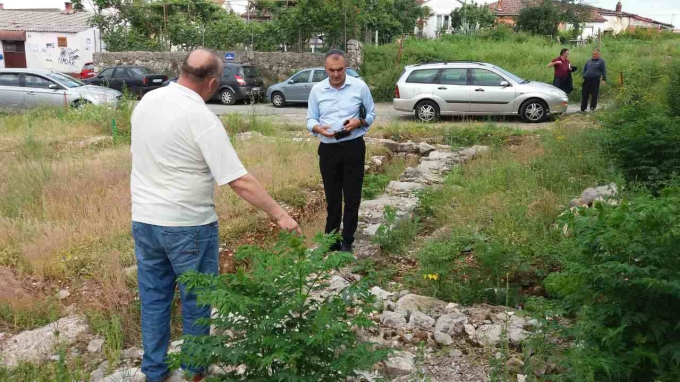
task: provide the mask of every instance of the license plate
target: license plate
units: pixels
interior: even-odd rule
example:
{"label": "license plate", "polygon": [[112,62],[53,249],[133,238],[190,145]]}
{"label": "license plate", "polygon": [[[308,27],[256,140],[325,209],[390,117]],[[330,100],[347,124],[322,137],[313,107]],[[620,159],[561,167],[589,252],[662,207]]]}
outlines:
{"label": "license plate", "polygon": [[153,79],[153,82],[156,83],[162,83],[162,79]]}
{"label": "license plate", "polygon": [[254,87],[253,89],[252,87],[252,92],[260,92],[261,90],[261,88],[259,87]]}

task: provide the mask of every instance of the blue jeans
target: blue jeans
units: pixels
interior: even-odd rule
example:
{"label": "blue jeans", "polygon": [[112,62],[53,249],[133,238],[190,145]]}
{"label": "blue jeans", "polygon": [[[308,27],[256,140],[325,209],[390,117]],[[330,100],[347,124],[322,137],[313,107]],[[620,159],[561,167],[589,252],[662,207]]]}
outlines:
{"label": "blue jeans", "polygon": [[[177,277],[190,270],[208,274],[218,274],[218,222],[202,226],[182,227],[165,227],[133,222],[132,229],[138,268],[138,280],[141,303],[141,323],[144,352],[142,363],[142,371],[148,382],[163,382],[169,374],[166,358],[170,340],[170,315],[176,284]],[[196,336],[209,334],[209,326],[194,324],[197,319],[210,317],[211,310],[210,306],[198,306],[195,295],[186,292],[185,286],[180,284],[183,320],[183,334]],[[191,373],[200,373],[204,371],[188,368]]]}

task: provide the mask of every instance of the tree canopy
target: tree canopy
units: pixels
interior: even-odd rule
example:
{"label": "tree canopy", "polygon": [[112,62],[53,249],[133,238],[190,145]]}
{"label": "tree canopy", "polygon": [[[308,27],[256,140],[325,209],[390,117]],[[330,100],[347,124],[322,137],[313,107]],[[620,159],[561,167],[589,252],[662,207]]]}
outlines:
{"label": "tree canopy", "polygon": [[[267,22],[246,21],[241,17],[220,7],[210,0],[167,0],[162,2],[150,0],[94,0],[96,15],[91,22],[102,30],[102,37],[109,51],[138,50],[168,50],[171,46],[183,49],[190,49],[200,46],[216,49],[237,49],[252,45],[254,50],[267,51],[281,50],[284,46],[290,50],[305,50],[309,40],[317,36],[322,36],[323,48],[344,47],[347,40],[352,39],[363,40],[377,31],[381,42],[388,42],[404,33],[412,33],[418,19],[427,16],[429,10],[417,4],[415,0],[298,0],[292,6],[282,2],[254,0],[250,8],[251,15],[271,15],[271,20]],[[109,9],[112,11],[103,13],[101,9]]]}

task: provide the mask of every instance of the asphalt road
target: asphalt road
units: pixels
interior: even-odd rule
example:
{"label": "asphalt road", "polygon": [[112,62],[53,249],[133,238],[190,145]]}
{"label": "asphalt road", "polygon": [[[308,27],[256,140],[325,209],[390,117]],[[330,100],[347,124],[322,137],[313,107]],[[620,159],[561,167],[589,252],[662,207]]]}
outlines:
{"label": "asphalt road", "polygon": [[[267,116],[276,119],[278,122],[292,124],[304,124],[306,117],[307,109],[306,105],[289,105],[283,108],[275,108],[271,103],[264,103],[252,105],[244,104],[238,104],[229,106],[212,102],[207,105],[215,114],[220,115],[235,113],[246,115],[254,113],[259,116]],[[376,124],[388,124],[399,121],[415,121],[414,113],[408,113],[396,111],[390,103],[376,103]],[[480,121],[491,121],[498,124],[504,124],[527,128],[545,127],[543,125],[552,123],[548,122],[541,124],[527,124],[521,121],[519,117],[500,117],[476,116],[474,117],[466,117],[465,120]],[[579,112],[579,105],[570,105],[567,112],[569,114]],[[459,117],[442,117],[443,121],[455,122],[463,120]]]}

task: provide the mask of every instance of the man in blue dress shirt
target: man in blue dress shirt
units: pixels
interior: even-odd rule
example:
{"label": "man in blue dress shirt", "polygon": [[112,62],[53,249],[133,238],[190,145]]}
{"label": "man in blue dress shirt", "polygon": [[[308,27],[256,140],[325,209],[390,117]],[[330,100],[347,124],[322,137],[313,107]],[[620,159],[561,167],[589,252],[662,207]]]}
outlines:
{"label": "man in blue dress shirt", "polygon": [[[319,136],[321,141],[318,152],[327,205],[326,233],[339,232],[342,221],[342,241],[335,244],[331,249],[351,252],[358,223],[358,217],[364,173],[365,153],[366,149],[363,137],[375,119],[374,103],[368,86],[361,80],[346,75],[347,58],[342,50],[330,50],[325,57],[325,68],[329,77],[313,87],[308,101],[307,128],[314,136]],[[342,205],[344,195],[344,217]],[[365,114],[359,111],[365,108]]]}

